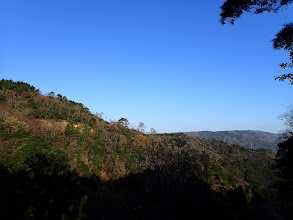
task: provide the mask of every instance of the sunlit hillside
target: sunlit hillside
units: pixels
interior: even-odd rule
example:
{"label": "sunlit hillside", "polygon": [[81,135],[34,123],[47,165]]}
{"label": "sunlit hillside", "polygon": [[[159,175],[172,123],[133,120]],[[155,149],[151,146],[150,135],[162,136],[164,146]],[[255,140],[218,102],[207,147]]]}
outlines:
{"label": "sunlit hillside", "polygon": [[[165,208],[179,205],[174,199],[188,192],[181,191],[181,187],[190,187],[194,184],[194,194],[203,187],[207,197],[212,203],[211,207],[205,207],[204,210],[224,208],[216,205],[218,200],[223,200],[229,208],[234,207],[234,200],[237,205],[236,211],[245,204],[249,204],[260,199],[266,200],[274,197],[275,191],[272,186],[277,179],[273,166],[275,154],[267,150],[252,150],[218,141],[202,139],[197,137],[190,137],[183,134],[151,134],[147,135],[135,129],[128,128],[129,120],[122,118],[115,122],[107,122],[97,115],[93,115],[83,104],[69,100],[63,95],[51,93],[44,95],[36,88],[26,83],[7,80],[0,80],[0,143],[1,189],[6,188],[2,202],[4,207],[1,212],[8,216],[37,219],[47,216],[51,218],[61,216],[84,218],[91,215],[98,216],[94,211],[94,207],[106,201],[111,201],[119,204],[116,208],[126,216],[130,215],[119,209],[121,204],[127,210],[132,208],[141,210],[134,213],[140,217],[139,211],[145,213],[149,209],[159,213],[159,207]],[[174,214],[179,215],[185,208],[192,212],[190,205],[197,204],[202,200],[191,200],[189,205],[181,201],[182,210],[177,210]],[[64,188],[68,189],[63,196],[69,200],[62,205],[58,203],[57,191]],[[127,188],[127,182],[134,184],[141,189]],[[141,203],[146,195],[151,196],[148,204]],[[71,190],[79,192],[73,198],[69,199]],[[100,216],[112,218],[112,213],[104,213]],[[138,196],[127,197],[136,191],[131,190],[139,190]],[[255,215],[254,211],[250,210],[245,215]],[[15,207],[12,202],[15,198],[19,201]],[[168,193],[174,193],[174,197],[166,197]],[[168,205],[164,203],[166,199],[173,202]],[[97,193],[101,196],[101,200],[97,200]],[[13,209],[19,210],[17,212],[9,213]],[[158,208],[153,202],[158,200]],[[239,214],[233,211],[232,216]],[[26,197],[31,193],[34,197]]]}

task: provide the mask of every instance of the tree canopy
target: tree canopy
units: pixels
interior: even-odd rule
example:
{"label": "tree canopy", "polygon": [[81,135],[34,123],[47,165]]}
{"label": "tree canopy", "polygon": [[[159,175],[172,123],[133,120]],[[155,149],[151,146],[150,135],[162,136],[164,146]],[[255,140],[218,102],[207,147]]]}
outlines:
{"label": "tree canopy", "polygon": [[30,84],[19,81],[15,82],[11,80],[7,80],[3,79],[1,80],[0,81],[0,89],[5,90],[9,89],[12,90],[17,91],[15,92],[20,93],[24,91],[29,92],[36,92],[40,91],[38,90],[33,86],[30,85]]}
{"label": "tree canopy", "polygon": [[[258,14],[265,12],[272,12],[276,13],[283,7],[292,3],[293,0],[226,0],[221,7],[221,12],[220,16],[221,16],[220,22],[223,24],[229,23],[234,24],[235,20],[239,18],[244,12],[252,12]],[[273,40],[273,45],[274,49],[283,49],[289,51],[289,61],[279,64],[280,69],[291,69],[293,66],[293,22],[289,22],[291,23],[284,24],[282,29],[275,36]],[[280,81],[289,80],[290,84],[293,84],[293,73],[287,73],[275,77],[275,79]]]}

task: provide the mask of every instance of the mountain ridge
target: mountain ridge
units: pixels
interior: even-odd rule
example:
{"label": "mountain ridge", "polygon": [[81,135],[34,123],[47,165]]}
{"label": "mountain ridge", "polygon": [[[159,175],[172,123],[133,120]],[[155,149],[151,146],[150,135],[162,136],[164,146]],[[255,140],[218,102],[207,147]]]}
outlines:
{"label": "mountain ridge", "polygon": [[247,148],[254,149],[268,149],[274,151],[278,150],[277,149],[277,145],[282,139],[281,135],[279,134],[264,131],[252,130],[229,130],[225,131],[203,131],[181,132],[189,136],[194,136],[203,138],[219,140],[219,141],[223,141],[229,144],[234,144],[242,146]]}

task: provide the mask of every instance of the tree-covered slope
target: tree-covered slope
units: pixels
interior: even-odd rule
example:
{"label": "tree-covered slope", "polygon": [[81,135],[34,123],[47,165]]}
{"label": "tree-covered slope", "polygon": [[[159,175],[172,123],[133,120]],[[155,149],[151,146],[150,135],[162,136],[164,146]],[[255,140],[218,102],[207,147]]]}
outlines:
{"label": "tree-covered slope", "polygon": [[[190,212],[188,216],[197,215],[191,210],[219,210],[216,204],[226,204],[221,206],[225,211],[229,206],[239,211],[242,206],[251,203],[259,198],[268,199],[274,195],[274,190],[271,186],[277,178],[275,172],[272,168],[275,156],[273,152],[264,150],[254,150],[232,145],[216,140],[207,140],[182,134],[154,134],[146,135],[137,130],[128,128],[127,118],[116,122],[108,122],[93,114],[82,104],[69,100],[60,94],[56,95],[52,92],[44,95],[32,86],[22,82],[14,82],[10,80],[1,80],[0,85],[0,180],[3,198],[1,204],[0,214],[8,215],[13,214],[16,219],[26,218],[31,219],[86,219],[88,214],[89,218],[111,218],[116,217],[104,211],[109,209],[110,203],[126,218],[142,217],[149,212],[157,213],[161,211],[167,215],[168,208],[180,207],[176,215],[184,212],[184,208]],[[200,209],[200,201],[206,196],[213,206]],[[190,193],[198,193],[203,190],[204,194],[195,199],[183,199]],[[237,209],[234,205],[234,199],[240,205]],[[197,214],[201,216],[206,212],[201,212]],[[14,206],[14,200],[19,202]],[[98,205],[100,212],[96,213]],[[11,212],[14,208],[18,212]],[[191,190],[181,190],[185,188]]]}

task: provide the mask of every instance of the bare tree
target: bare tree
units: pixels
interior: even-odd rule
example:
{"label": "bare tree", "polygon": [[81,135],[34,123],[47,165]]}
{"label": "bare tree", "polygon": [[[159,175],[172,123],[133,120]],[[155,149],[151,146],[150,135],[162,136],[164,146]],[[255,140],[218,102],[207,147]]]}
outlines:
{"label": "bare tree", "polygon": [[139,122],[138,131],[142,132],[143,134],[145,131],[146,127],[144,123],[143,122]]}
{"label": "bare tree", "polygon": [[156,134],[158,132],[153,128],[151,128],[150,131],[151,134]]}
{"label": "bare tree", "polygon": [[291,132],[292,134],[293,130],[293,106],[289,106],[287,111],[279,116],[279,119],[283,120],[285,125],[287,125],[287,129],[286,130],[283,134],[284,137],[287,138],[289,134],[289,137]]}

